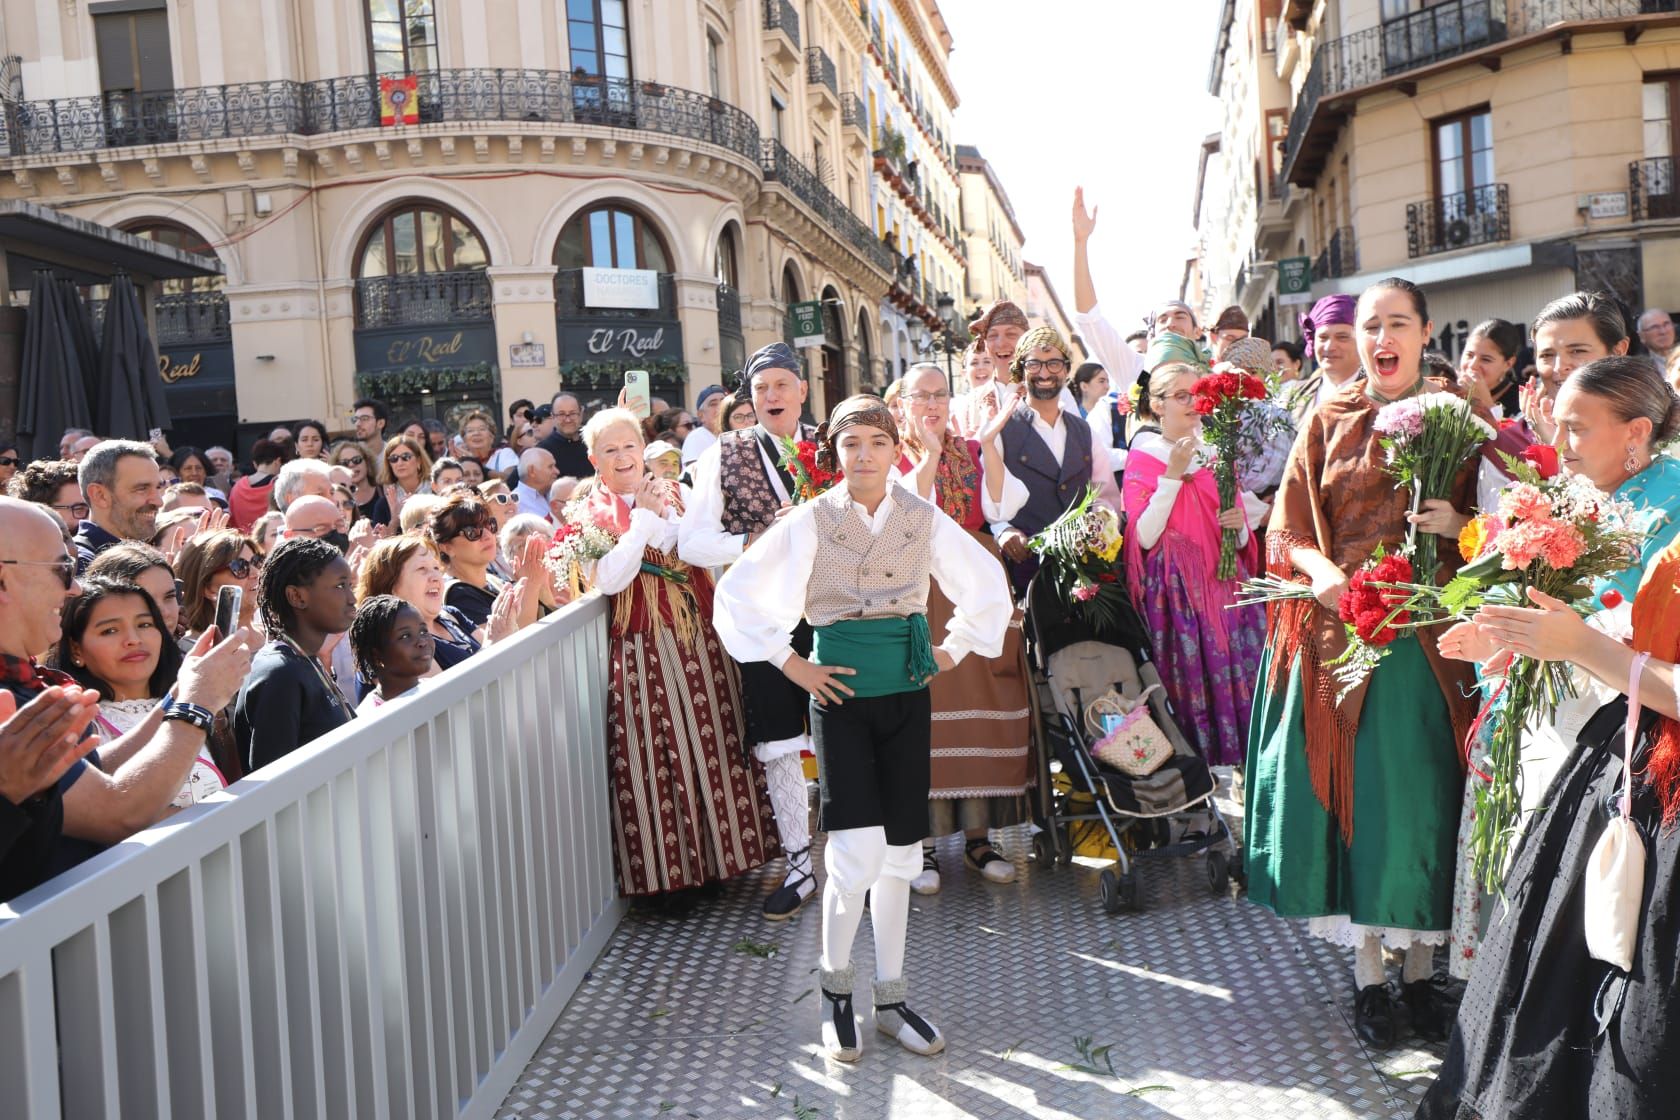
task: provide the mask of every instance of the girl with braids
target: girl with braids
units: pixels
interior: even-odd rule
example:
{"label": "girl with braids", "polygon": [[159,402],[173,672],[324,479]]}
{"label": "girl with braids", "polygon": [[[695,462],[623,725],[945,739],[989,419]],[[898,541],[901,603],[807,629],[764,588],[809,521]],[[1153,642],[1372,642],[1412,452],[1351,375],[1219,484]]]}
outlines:
{"label": "girl with braids", "polygon": [[433,641],[425,620],[417,609],[394,595],[376,595],[362,602],[350,627],[348,638],[358,671],[364,680],[375,682],[359,706],[358,711],[376,709],[384,704],[418,691],[422,679],[431,675],[433,660]]}
{"label": "girl with braids", "polygon": [[311,537],[285,540],[268,558],[263,569],[258,604],[263,629],[271,639],[253,658],[250,674],[235,701],[234,734],[247,773],[271,762],[346,723],[355,713],[318,658],[327,637],[347,631],[356,615],[352,570],[342,554],[328,543]]}
{"label": "girl with braids", "polygon": [[[1029,816],[1026,792],[1031,774],[1028,676],[1018,619],[1008,630],[1000,658],[966,658],[953,672],[939,675],[930,687],[933,711],[928,839],[922,843],[922,869],[910,885],[919,895],[939,892],[942,881],[933,840],[959,832],[965,837],[964,863],[991,883],[1010,883],[1016,876],[1015,867],[992,847],[988,830],[1018,824]],[[905,454],[899,465],[902,483],[920,497],[935,504],[992,555],[1000,555],[987,524],[1011,519],[1027,499],[1026,486],[1006,469],[998,438],[1023,391],[1018,385],[1004,388],[1000,409],[968,440],[951,430],[951,400],[945,375],[935,364],[912,364],[901,380]],[[954,605],[934,584],[929,591],[928,621],[933,634],[943,633],[953,615]]]}

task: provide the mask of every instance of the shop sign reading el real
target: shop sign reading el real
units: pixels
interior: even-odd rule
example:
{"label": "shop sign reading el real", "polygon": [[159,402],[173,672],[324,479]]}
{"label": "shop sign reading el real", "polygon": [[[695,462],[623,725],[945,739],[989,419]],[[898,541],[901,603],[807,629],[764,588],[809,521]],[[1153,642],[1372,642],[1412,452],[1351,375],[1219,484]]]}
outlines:
{"label": "shop sign reading el real", "polygon": [[495,362],[496,354],[493,325],[486,323],[467,327],[417,330],[412,327],[361,329],[355,335],[356,362],[362,370],[395,369],[410,367],[453,367]]}

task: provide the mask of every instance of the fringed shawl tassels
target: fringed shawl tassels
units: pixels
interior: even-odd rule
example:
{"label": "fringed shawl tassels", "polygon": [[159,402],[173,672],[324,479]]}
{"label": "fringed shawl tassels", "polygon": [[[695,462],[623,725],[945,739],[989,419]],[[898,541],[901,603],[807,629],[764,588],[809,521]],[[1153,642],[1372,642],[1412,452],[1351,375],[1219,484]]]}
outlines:
{"label": "fringed shawl tassels", "polygon": [[[691,645],[701,638],[703,620],[710,619],[713,587],[708,573],[683,562],[675,551],[665,553],[651,546],[644,550],[641,568],[630,585],[612,597],[611,629],[615,633],[646,633],[669,627],[682,645]],[[604,487],[599,487],[589,496],[587,512],[594,524],[619,538],[628,530],[631,510],[624,500]],[[680,513],[683,509],[679,491],[674,488],[670,499]],[[685,576],[685,582],[662,573]]]}

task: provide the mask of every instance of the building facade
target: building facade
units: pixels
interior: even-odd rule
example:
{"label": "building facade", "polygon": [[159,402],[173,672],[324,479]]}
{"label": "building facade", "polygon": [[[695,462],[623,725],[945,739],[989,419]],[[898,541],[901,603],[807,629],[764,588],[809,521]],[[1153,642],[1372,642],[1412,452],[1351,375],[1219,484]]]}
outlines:
{"label": "building facade", "polygon": [[1403,275],[1425,287],[1440,349],[1455,358],[1469,329],[1488,316],[1526,322],[1547,300],[1578,287],[1608,289],[1632,309],[1680,306],[1680,208],[1673,168],[1680,129],[1680,5],[1676,0],[1271,0],[1228,0],[1222,16],[1212,83],[1226,101],[1225,171],[1238,233],[1229,251],[1239,266],[1228,276],[1203,262],[1210,303],[1242,303],[1256,324],[1296,338],[1292,305],[1279,299],[1279,282],[1310,262],[1310,296],[1357,291],[1385,275]]}
{"label": "building facade", "polygon": [[627,369],[649,370],[656,395],[676,404],[736,371],[752,348],[792,335],[791,305],[821,303],[822,345],[805,350],[817,416],[859,387],[882,383],[882,307],[900,276],[900,259],[876,229],[873,139],[855,109],[871,46],[868,13],[849,0],[583,0],[484,4],[444,0],[0,0],[0,89],[7,100],[0,135],[0,197],[20,197],[219,258],[226,277],[173,289],[158,302],[158,339],[183,436],[201,442],[308,416],[343,430],[357,396],[384,397],[398,416],[455,417],[465,408],[547,397],[560,383],[598,400],[614,398]]}
{"label": "building facade", "polygon": [[1077,357],[1082,360],[1086,357],[1082,341],[1077,334],[1072,322],[1060,300],[1045,268],[1030,261],[1023,260],[1022,264],[1025,277],[1026,303],[1022,306],[1031,327],[1047,326],[1054,329],[1074,347]]}
{"label": "building facade", "polygon": [[961,208],[960,227],[967,250],[967,268],[963,317],[969,320],[998,299],[1007,299],[1024,307],[1027,301],[1026,280],[1022,251],[1025,238],[998,174],[975,146],[957,146]]}

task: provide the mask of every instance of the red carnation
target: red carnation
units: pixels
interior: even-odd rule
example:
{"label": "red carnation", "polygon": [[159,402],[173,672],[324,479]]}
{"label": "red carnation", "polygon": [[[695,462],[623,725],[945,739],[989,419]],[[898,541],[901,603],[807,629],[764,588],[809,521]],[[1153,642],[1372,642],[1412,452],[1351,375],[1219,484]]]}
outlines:
{"label": "red carnation", "polygon": [[1205,416],[1210,415],[1216,411],[1219,403],[1210,397],[1197,395],[1194,402],[1194,410],[1197,414]]}
{"label": "red carnation", "polygon": [[1560,471],[1560,461],[1557,449],[1549,445],[1536,443],[1524,449],[1521,458],[1534,466],[1543,480],[1555,477]]}
{"label": "red carnation", "polygon": [[1614,609],[1619,606],[1624,602],[1624,595],[1614,588],[1608,588],[1600,596],[1600,600],[1606,609]]}
{"label": "red carnation", "polygon": [[1243,379],[1244,395],[1250,400],[1263,400],[1267,394],[1265,382],[1261,379],[1253,376],[1248,376]]}

